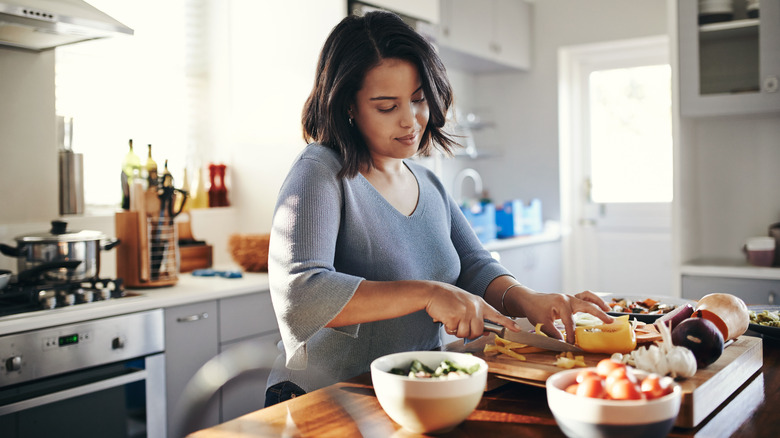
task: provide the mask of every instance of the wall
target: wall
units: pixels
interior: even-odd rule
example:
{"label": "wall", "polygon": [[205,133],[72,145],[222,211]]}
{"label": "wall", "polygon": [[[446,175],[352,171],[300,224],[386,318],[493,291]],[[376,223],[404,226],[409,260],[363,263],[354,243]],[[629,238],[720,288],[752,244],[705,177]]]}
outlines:
{"label": "wall", "polygon": [[[233,208],[194,212],[193,231],[195,237],[215,245],[215,264],[231,264],[226,244],[228,235],[234,232],[259,233],[268,231],[277,192],[292,160],[304,146],[299,123],[301,109],[311,87],[318,53],[328,32],[346,13],[346,0],[293,0],[282,2],[258,2],[251,0],[217,0],[210,3],[213,22],[207,30],[211,38],[212,118],[209,122],[214,124],[206,159],[227,162]],[[32,53],[0,48],[0,185],[3,189],[0,199],[0,242],[14,244],[14,236],[48,230],[50,221],[58,217],[57,147],[54,90],[54,51]],[[95,230],[115,235],[113,211],[103,211],[84,217],[68,217],[71,228]],[[109,251],[102,258],[101,275],[110,276],[115,272],[115,256]],[[0,269],[16,269],[16,259],[0,256]]]}
{"label": "wall", "polygon": [[0,129],[0,185],[2,189],[0,213],[0,224],[22,222],[55,216],[59,210],[57,186],[58,164],[54,94],[54,52],[35,54],[19,50],[0,48]]}

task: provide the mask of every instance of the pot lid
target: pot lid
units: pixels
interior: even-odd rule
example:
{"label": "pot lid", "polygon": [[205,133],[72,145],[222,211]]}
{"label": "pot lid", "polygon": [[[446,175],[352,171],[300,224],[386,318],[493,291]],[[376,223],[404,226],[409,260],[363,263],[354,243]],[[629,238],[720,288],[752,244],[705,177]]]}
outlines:
{"label": "pot lid", "polygon": [[32,243],[33,242],[76,242],[102,240],[108,237],[102,232],[89,230],[71,231],[67,230],[67,222],[59,220],[51,221],[52,227],[50,231],[34,233],[17,237],[14,239],[18,242]]}

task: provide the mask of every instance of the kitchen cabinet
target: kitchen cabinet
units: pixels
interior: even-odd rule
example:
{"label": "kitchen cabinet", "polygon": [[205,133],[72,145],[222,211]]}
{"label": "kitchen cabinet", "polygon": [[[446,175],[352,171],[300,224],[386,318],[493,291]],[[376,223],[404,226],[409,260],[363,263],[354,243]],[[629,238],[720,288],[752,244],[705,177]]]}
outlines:
{"label": "kitchen cabinet", "polygon": [[742,278],[707,276],[682,275],[682,298],[696,300],[710,293],[727,293],[738,296],[748,305],[778,304],[780,297],[780,280],[773,279]]}
{"label": "kitchen cabinet", "polygon": [[195,426],[201,428],[221,423],[263,407],[265,399],[265,387],[270,366],[278,354],[276,345],[280,338],[269,292],[256,293],[168,308],[165,312],[166,372],[166,386],[169,436],[180,436],[186,420],[181,404],[181,397],[189,381],[205,363],[219,354],[239,348],[253,348],[268,353],[264,362],[231,380],[219,390],[205,408],[204,412],[198,413],[199,422]]}
{"label": "kitchen cabinet", "polygon": [[562,286],[561,280],[562,276],[560,263],[561,257],[561,246],[559,241],[543,243],[499,250],[500,261],[515,277],[521,283],[535,290],[543,292],[561,292]]}
{"label": "kitchen cabinet", "polygon": [[263,355],[264,359],[261,363],[256,364],[256,368],[249,370],[228,382],[221,390],[221,423],[264,407],[266,384],[271,365],[280,352],[277,348],[277,344],[281,340],[269,293],[260,293],[220,300],[219,318],[220,334],[220,353],[241,347],[254,349]]}
{"label": "kitchen cabinet", "polygon": [[441,16],[437,42],[444,62],[449,66],[472,72],[483,72],[507,70],[528,70],[531,65],[530,51],[531,47],[531,7],[527,2],[518,0],[490,0],[477,2],[468,0],[442,0],[440,6]]}
{"label": "kitchen cabinet", "polygon": [[[168,429],[168,436],[173,437],[182,436],[187,416],[187,402],[181,399],[187,384],[204,363],[218,354],[218,341],[217,300],[212,300],[191,304],[166,308],[164,318],[166,355],[166,386]],[[211,402],[203,412],[197,414],[199,421],[196,427],[201,428],[219,424],[219,407]]]}
{"label": "kitchen cabinet", "polygon": [[691,117],[736,114],[760,113],[780,111],[780,20],[780,0],[765,0],[760,3],[760,17],[755,19],[747,18],[744,1],[734,1],[734,20],[698,26],[698,1],[677,0],[678,26],[680,97],[681,115]]}
{"label": "kitchen cabinet", "polygon": [[415,18],[424,20],[431,23],[438,23],[439,19],[439,0],[359,0],[370,5],[393,11],[400,14]]}

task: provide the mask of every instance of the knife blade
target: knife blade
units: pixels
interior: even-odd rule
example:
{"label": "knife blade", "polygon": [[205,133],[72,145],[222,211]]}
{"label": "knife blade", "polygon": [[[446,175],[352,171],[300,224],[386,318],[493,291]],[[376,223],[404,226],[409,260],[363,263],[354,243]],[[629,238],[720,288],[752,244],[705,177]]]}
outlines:
{"label": "knife blade", "polygon": [[502,326],[485,320],[484,325],[484,331],[494,333],[504,339],[511,341],[530,345],[531,346],[542,348],[553,351],[567,352],[568,351],[581,353],[585,351],[575,345],[559,340],[531,332],[523,330],[516,332],[509,330]]}

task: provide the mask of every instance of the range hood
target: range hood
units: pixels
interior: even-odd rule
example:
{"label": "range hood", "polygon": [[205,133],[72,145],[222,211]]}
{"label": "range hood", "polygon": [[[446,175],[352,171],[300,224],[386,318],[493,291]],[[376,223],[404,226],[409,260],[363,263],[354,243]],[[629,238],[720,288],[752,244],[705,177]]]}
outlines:
{"label": "range hood", "polygon": [[0,45],[36,51],[52,49],[58,46],[107,37],[119,34],[133,35],[133,30],[82,0],[0,0]]}

